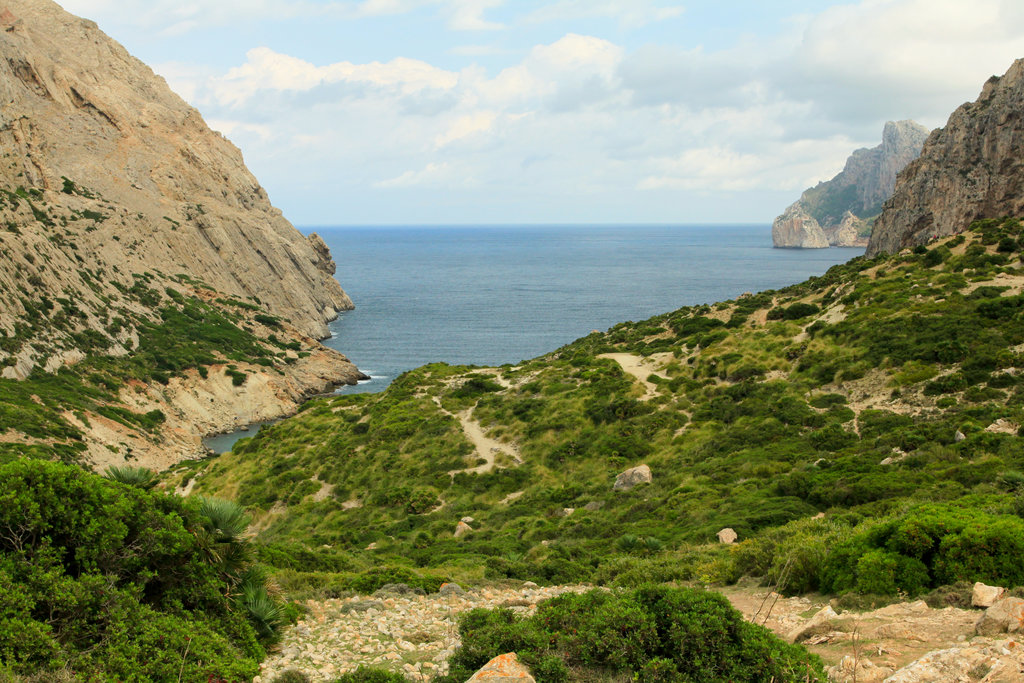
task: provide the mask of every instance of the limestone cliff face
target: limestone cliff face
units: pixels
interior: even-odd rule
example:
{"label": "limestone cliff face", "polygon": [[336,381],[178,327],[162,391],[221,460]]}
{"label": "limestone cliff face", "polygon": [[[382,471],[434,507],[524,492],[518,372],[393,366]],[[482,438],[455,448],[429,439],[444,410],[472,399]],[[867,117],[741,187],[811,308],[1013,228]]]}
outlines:
{"label": "limestone cliff face", "polygon": [[[199,113],[174,94],[163,80],[98,29],[94,23],[68,14],[50,0],[0,0],[0,189],[30,191],[35,208],[8,206],[5,246],[19,254],[37,244],[58,261],[52,245],[54,232],[75,246],[70,269],[40,268],[25,262],[20,271],[8,262],[1,275],[0,328],[11,332],[14,317],[26,312],[9,288],[32,274],[32,294],[59,296],[69,286],[89,299],[92,288],[77,275],[79,270],[105,271],[104,279],[130,285],[133,272],[184,273],[224,293],[257,300],[266,311],[289,318],[303,332],[316,337],[326,336],[326,322],[353,305],[332,276],[335,265],[320,238],[305,239],[270,203],[264,190],[244,165],[240,150],[207,127]],[[39,220],[39,209],[49,214],[51,226]],[[81,219],[61,225],[60,217]]]}
{"label": "limestone cliff face", "polygon": [[[832,246],[866,246],[871,221],[880,211],[883,203],[893,192],[897,175],[905,166],[918,156],[929,131],[915,122],[907,120],[885,123],[882,143],[874,148],[856,150],[848,159],[843,170],[833,178],[805,191],[798,202],[805,212],[816,220]],[[774,246],[796,246],[776,242]]]}
{"label": "limestone cliff face", "polygon": [[824,232],[816,220],[808,214],[799,201],[792,205],[780,216],[774,220],[772,230],[773,243],[776,248],[827,248],[829,244]]}
{"label": "limestone cliff face", "polygon": [[993,77],[985,85],[977,101],[963,105],[951,115],[945,127],[932,133],[919,157],[899,175],[894,193],[876,223],[867,251],[868,255],[899,250],[963,231],[975,219],[1024,214],[1024,60],[1018,59],[1002,77]]}
{"label": "limestone cliff face", "polygon": [[[165,82],[87,20],[74,17],[49,0],[0,0],[0,378],[24,381],[36,368],[53,371],[101,356],[124,356],[138,352],[170,312],[219,310],[235,327],[235,336],[207,338],[205,361],[191,361],[163,374],[129,374],[106,388],[118,387],[108,405],[65,411],[61,418],[79,431],[84,460],[96,467],[127,462],[159,468],[203,453],[200,436],[291,413],[309,396],[365,377],[343,356],[316,341],[327,334],[326,322],[353,305],[333,276],[337,266],[320,236],[303,237],[271,204],[234,145],[207,127],[198,113],[170,91]],[[0,428],[0,444],[54,445],[63,437],[33,437],[9,423]],[[144,430],[102,408],[159,413],[164,417],[159,427]],[[160,332],[176,346],[148,360],[163,373],[170,355],[186,350],[194,339],[173,337],[174,329]],[[237,338],[262,346],[261,356],[229,347]],[[0,413],[10,397],[0,392]]]}

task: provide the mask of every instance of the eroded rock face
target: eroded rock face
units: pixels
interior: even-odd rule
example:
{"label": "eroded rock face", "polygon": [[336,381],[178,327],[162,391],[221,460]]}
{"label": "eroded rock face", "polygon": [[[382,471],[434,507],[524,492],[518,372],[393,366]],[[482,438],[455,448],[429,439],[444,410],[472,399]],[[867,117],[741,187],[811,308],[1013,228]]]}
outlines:
{"label": "eroded rock face", "polygon": [[[92,282],[104,289],[114,280],[130,288],[133,274],[157,271],[169,275],[184,273],[226,294],[257,299],[268,312],[288,318],[304,333],[316,337],[326,336],[326,321],[353,305],[333,277],[334,263],[320,238],[305,239],[271,204],[265,191],[244,165],[240,151],[223,136],[209,129],[198,112],[173,93],[162,79],[87,20],[73,16],[48,0],[7,0],[0,26],[0,143],[5,153],[0,169],[0,188],[13,192],[20,186],[33,193],[15,208],[5,203],[2,220],[16,224],[19,234],[0,230],[0,245],[13,253],[0,264],[0,328],[12,329],[14,319],[26,312],[15,291],[30,278],[34,296],[65,296],[66,289],[79,290],[85,304],[95,295],[79,272],[104,273]],[[21,255],[39,246],[53,265],[47,269],[23,260]],[[51,225],[34,219],[26,204],[30,200],[51,215]],[[65,253],[70,242],[76,246],[72,258]],[[51,244],[55,232],[66,246]]]}
{"label": "eroded rock face", "polygon": [[774,220],[772,228],[773,245],[778,248],[827,248],[829,244],[823,230],[816,220],[807,213],[799,201],[787,208],[785,212]]}
{"label": "eroded rock face", "polygon": [[[884,201],[892,195],[898,173],[919,155],[929,130],[913,121],[886,122],[883,132],[882,143],[876,148],[855,150],[848,159],[843,170],[833,178],[805,191],[797,202],[788,209],[787,213],[802,212],[813,219],[821,230],[824,239],[830,246],[867,246],[868,221],[879,214]],[[779,247],[804,245],[781,243],[776,239],[775,246]],[[819,245],[821,240],[816,238],[811,246]],[[785,214],[775,221],[785,218]]]}
{"label": "eroded rock face", "polygon": [[995,601],[979,618],[975,627],[976,634],[982,636],[991,636],[1003,633],[1017,633],[1024,629],[1024,599],[1009,597]]}
{"label": "eroded rock face", "polygon": [[891,253],[963,231],[975,219],[1024,214],[1024,60],[1018,59],[1002,77],[993,77],[985,84],[977,101],[963,105],[951,115],[945,127],[932,133],[918,158],[899,175],[894,193],[876,222],[867,252],[869,256],[884,252]]}

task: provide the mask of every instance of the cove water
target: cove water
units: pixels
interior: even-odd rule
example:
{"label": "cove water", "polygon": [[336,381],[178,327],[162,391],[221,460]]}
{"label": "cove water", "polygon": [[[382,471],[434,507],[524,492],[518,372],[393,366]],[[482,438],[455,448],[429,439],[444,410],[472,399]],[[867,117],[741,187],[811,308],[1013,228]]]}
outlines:
{"label": "cove water", "polygon": [[333,336],[324,343],[344,353],[373,380],[339,390],[343,393],[382,391],[399,373],[432,362],[493,366],[517,362],[550,352],[594,330],[603,331],[621,321],[638,321],[685,306],[733,299],[746,292],[776,289],[799,282],[863,253],[864,249],[844,248],[800,250],[772,248],[770,225],[681,225],[418,227],[324,227],[302,230],[321,234],[339,267],[336,276],[357,307],[329,325]]}

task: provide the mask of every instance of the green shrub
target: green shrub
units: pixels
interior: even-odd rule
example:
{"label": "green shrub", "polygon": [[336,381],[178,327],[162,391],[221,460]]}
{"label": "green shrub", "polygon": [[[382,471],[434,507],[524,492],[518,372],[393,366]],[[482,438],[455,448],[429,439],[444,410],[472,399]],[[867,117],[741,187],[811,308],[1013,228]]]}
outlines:
{"label": "green shrub", "polygon": [[821,572],[822,589],[831,592],[856,590],[890,596],[900,590],[913,597],[931,588],[963,581],[1018,585],[1024,584],[1024,568],[1018,560],[1024,553],[1024,520],[1014,516],[998,516],[972,509],[933,504],[920,506],[901,516],[879,523],[835,548],[829,556]]}
{"label": "green shrub", "polygon": [[367,667],[360,665],[355,671],[345,674],[336,680],[335,683],[405,683],[407,680],[403,675],[383,669],[374,667]]}
{"label": "green shrub", "polygon": [[12,532],[0,535],[0,592],[4,597],[0,613],[0,658],[21,673],[70,667],[88,680],[178,680],[245,679],[255,676],[263,651],[245,617],[229,610],[225,597],[231,588],[209,559],[200,539],[202,516],[192,502],[119,484],[70,466],[34,460],[21,460],[0,466],[0,527]]}
{"label": "green shrub", "polygon": [[799,646],[785,644],[766,629],[749,623],[719,594],[691,589],[646,587],[625,594],[596,590],[581,595],[567,594],[541,604],[534,616],[522,619],[507,609],[471,611],[460,622],[462,644],[451,659],[451,674],[436,680],[447,683],[464,680],[496,655],[514,651],[544,681],[597,680],[626,676],[644,680],[737,681],[826,681],[820,660]]}

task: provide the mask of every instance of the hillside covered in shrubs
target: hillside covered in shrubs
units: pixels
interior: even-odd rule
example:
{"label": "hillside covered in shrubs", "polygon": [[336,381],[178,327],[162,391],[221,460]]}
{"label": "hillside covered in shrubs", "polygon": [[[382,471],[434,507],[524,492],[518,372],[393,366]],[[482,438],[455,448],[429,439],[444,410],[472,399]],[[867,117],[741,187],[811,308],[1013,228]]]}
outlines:
{"label": "hillside covered in shrubs", "polygon": [[[172,470],[169,482],[244,504],[256,519],[258,553],[288,590],[368,590],[395,579],[433,589],[445,580],[527,579],[542,583],[588,582],[624,586],[663,581],[730,582],[751,574],[787,592],[814,591],[917,595],[960,580],[1024,584],[1018,561],[1024,549],[1024,452],[1019,432],[1024,419],[1024,279],[1021,223],[1010,219],[980,221],[962,235],[892,256],[857,259],[797,285],[618,325],[519,366],[481,368],[429,365],[401,376],[383,394],[330,397],[309,402],[300,414],[239,443],[232,453]],[[617,474],[642,464],[651,468],[651,482],[615,491]],[[726,526],[738,532],[739,544],[717,544],[714,534]]]}

